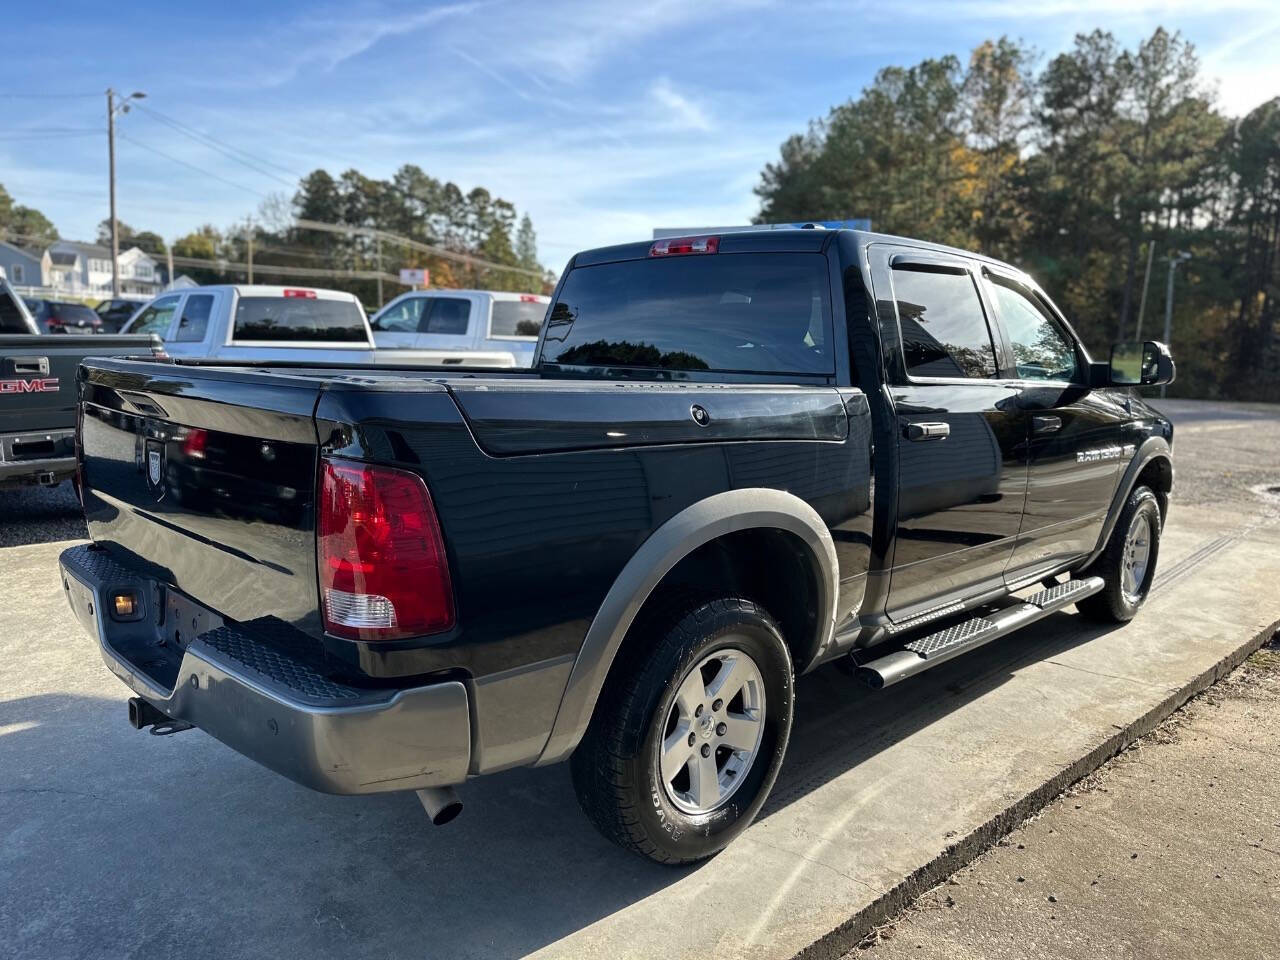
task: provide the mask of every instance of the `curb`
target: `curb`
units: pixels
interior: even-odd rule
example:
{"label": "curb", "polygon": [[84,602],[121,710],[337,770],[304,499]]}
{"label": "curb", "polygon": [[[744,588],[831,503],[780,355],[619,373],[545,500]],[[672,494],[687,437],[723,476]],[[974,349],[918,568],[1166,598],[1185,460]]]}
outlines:
{"label": "curb", "polygon": [[1234,651],[1169,695],[1137,719],[964,837],[947,846],[933,859],[917,869],[880,897],[794,955],[795,960],[837,960],[853,949],[876,927],[892,919],[906,906],[987,851],[1000,839],[1028,818],[1041,810],[1066,790],[1151,731],[1195,696],[1217,683],[1280,631],[1280,619],[1254,635]]}

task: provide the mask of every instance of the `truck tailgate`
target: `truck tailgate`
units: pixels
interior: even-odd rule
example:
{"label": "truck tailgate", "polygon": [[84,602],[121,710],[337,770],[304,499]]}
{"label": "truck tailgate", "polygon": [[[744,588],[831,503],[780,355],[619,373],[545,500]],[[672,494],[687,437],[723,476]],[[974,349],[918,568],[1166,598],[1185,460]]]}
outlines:
{"label": "truck tailgate", "polygon": [[92,538],[121,559],[142,565],[149,575],[176,588],[229,619],[296,636],[296,630],[319,637],[313,512],[317,447],[313,413],[321,382],[285,373],[177,366],[116,360],[92,360],[83,367],[81,436],[85,513]]}
{"label": "truck tailgate", "polygon": [[77,368],[84,357],[99,352],[105,354],[116,353],[151,354],[151,338],[143,336],[10,335],[0,337],[0,434],[71,429],[75,422]]}

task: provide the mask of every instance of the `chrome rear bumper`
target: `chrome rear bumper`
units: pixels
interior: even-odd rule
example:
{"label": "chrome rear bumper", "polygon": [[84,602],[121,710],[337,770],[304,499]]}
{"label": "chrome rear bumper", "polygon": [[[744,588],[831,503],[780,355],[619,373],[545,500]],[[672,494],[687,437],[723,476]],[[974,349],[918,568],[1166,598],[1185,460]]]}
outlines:
{"label": "chrome rear bumper", "polygon": [[[181,595],[117,561],[105,551],[84,544],[64,551],[60,558],[63,587],[72,609],[86,631],[97,639],[106,665],[140,696],[168,716],[198,726],[237,751],[305,786],[328,793],[360,794],[460,784],[468,773],[471,737],[467,691],[461,682],[447,681],[406,689],[365,689],[333,682],[300,658],[265,643]],[[110,597],[121,589],[134,591],[142,606],[140,618],[121,622],[110,614]],[[195,623],[200,631],[181,644],[172,637],[177,624]]]}

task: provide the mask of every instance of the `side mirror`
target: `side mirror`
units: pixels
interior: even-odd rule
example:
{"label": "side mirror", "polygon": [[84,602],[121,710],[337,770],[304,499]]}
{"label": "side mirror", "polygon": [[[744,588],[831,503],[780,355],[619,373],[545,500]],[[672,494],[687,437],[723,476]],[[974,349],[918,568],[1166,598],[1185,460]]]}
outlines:
{"label": "side mirror", "polygon": [[1112,347],[1106,378],[1108,386],[1151,386],[1171,383],[1175,379],[1176,368],[1168,348],[1165,344],[1156,341],[1115,343]]}

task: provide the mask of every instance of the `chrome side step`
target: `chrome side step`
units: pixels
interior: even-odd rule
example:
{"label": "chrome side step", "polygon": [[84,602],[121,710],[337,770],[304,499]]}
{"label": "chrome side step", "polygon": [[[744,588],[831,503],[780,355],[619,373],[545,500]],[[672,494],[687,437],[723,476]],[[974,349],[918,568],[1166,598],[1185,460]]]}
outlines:
{"label": "chrome side step", "polygon": [[902,649],[859,666],[855,674],[875,689],[886,687],[1003,636],[1102,590],[1104,583],[1100,576],[1070,581],[1045,589],[992,613],[984,614],[910,641]]}

